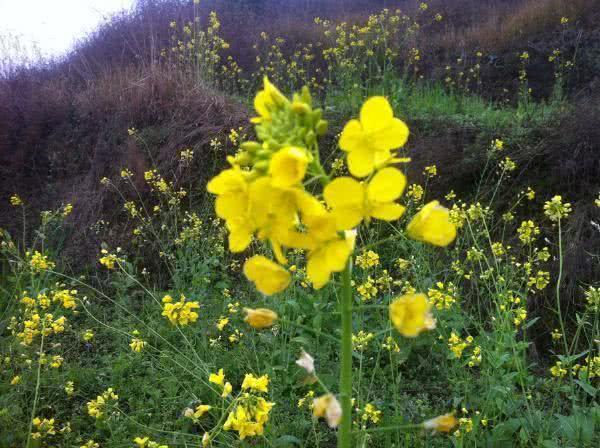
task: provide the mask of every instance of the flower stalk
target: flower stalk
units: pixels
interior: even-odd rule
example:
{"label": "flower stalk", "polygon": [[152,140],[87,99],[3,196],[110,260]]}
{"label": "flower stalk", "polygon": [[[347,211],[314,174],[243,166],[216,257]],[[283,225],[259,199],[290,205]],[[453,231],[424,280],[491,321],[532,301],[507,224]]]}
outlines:
{"label": "flower stalk", "polygon": [[350,257],[342,274],[342,285],[340,306],[342,330],[341,345],[340,392],[340,398],[342,409],[342,418],[338,436],[338,448],[350,448],[352,435],[351,431],[352,427],[352,406],[351,402],[352,398],[352,288],[351,284],[352,270],[352,260]]}

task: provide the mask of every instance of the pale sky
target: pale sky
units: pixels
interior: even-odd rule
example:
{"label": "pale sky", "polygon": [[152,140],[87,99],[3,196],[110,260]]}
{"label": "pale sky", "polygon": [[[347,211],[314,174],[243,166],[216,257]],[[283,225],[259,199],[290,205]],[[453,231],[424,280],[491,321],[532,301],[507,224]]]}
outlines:
{"label": "pale sky", "polygon": [[78,39],[93,31],[98,25],[113,14],[124,9],[129,9],[133,4],[135,0],[0,0],[0,38],[7,36],[18,36],[22,46],[31,48],[31,44],[35,42],[44,56],[60,56],[66,53]]}

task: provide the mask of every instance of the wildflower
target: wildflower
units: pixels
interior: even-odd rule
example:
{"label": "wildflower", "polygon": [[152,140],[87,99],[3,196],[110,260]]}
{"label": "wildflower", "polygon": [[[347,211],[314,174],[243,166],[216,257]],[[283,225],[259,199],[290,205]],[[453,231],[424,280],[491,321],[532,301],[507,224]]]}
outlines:
{"label": "wildflower", "polygon": [[55,263],[49,260],[48,261],[48,256],[42,254],[38,251],[35,251],[30,259],[30,266],[36,271],[40,271],[52,269],[55,267]]}
{"label": "wildflower", "polygon": [[211,373],[209,376],[209,382],[215,384],[222,386],[224,385],[225,376],[224,371],[223,369],[219,369],[218,373],[216,374]]}
{"label": "wildflower", "polygon": [[435,432],[439,432],[448,433],[458,424],[458,420],[454,417],[454,413],[448,413],[423,422],[422,425],[424,429],[431,430]]}
{"label": "wildflower", "polygon": [[507,156],[502,160],[499,164],[500,169],[504,172],[509,172],[514,171],[517,167],[516,163],[511,159]]}
{"label": "wildflower", "polygon": [[356,290],[359,294],[363,301],[368,301],[374,298],[378,294],[378,289],[375,285],[375,281],[369,276],[366,281],[357,287]]}
{"label": "wildflower", "polygon": [[379,265],[379,256],[375,251],[369,250],[356,257],[356,265],[364,269],[367,269]]}
{"label": "wildflower", "polygon": [[382,345],[383,348],[391,352],[398,353],[400,352],[400,348],[398,344],[391,336],[387,336]]}
{"label": "wildflower", "polygon": [[517,230],[518,236],[522,244],[530,244],[534,242],[536,238],[536,236],[540,234],[540,229],[535,224],[532,220],[522,221],[520,226]]}
{"label": "wildflower", "polygon": [[556,195],[550,200],[545,202],[544,207],[544,213],[550,220],[555,222],[565,218],[572,212],[571,204],[566,202],[564,204],[560,195]]}
{"label": "wildflower", "polygon": [[276,263],[261,255],[255,255],[245,262],[243,270],[246,277],[255,284],[256,288],[262,293],[266,295],[271,295],[282,291],[287,288],[291,280],[289,272]]}
{"label": "wildflower", "polygon": [[401,271],[405,270],[410,266],[411,262],[408,260],[402,258],[398,258],[397,260],[396,258],[395,264]]}
{"label": "wildflower", "polygon": [[68,396],[72,396],[74,392],[74,383],[73,381],[69,381],[65,384],[64,388],[65,392],[67,395]]}
{"label": "wildflower", "polygon": [[347,230],[356,227],[363,219],[368,221],[372,218],[390,221],[398,219],[404,212],[405,208],[401,205],[394,202],[401,196],[406,184],[406,177],[396,168],[388,167],[377,172],[367,184],[361,183],[349,177],[340,177],[335,179],[325,187],[323,195],[335,218],[338,230]]}
{"label": "wildflower", "polygon": [[251,326],[258,329],[262,329],[267,328],[272,326],[279,316],[273,311],[268,309],[263,308],[253,309],[247,308],[243,308],[246,314],[245,321]]}
{"label": "wildflower", "polygon": [[600,311],[600,288],[590,286],[585,292],[586,303],[588,310],[596,312]]}
{"label": "wildflower", "polygon": [[420,201],[423,197],[424,193],[424,188],[420,185],[416,184],[412,184],[408,187],[407,192],[407,196],[412,199],[416,202]]}
{"label": "wildflower", "polygon": [[562,366],[562,362],[558,361],[557,361],[555,365],[550,368],[550,372],[553,377],[558,378],[562,378],[567,374],[567,370]]}
{"label": "wildflower", "polygon": [[258,392],[262,392],[267,393],[268,391],[269,378],[267,374],[260,377],[256,377],[252,374],[246,374],[241,387],[243,391],[249,389]]}
{"label": "wildflower", "polygon": [[89,342],[90,341],[94,338],[94,334],[92,330],[90,329],[86,329],[88,330],[85,330],[82,336],[82,337],[85,342]]}
{"label": "wildflower", "polygon": [[92,439],[90,439],[84,444],[79,447],[81,448],[100,448],[100,445]]}
{"label": "wildflower", "polygon": [[331,394],[327,394],[313,400],[313,415],[318,418],[325,418],[331,428],[336,428],[341,421],[342,415],[342,410],[339,401]]}
{"label": "wildflower", "polygon": [[456,287],[451,282],[446,285],[440,281],[435,284],[436,288],[429,288],[427,295],[432,304],[436,309],[441,310],[445,309],[446,310],[450,309],[456,301],[455,295],[456,291]]}
{"label": "wildflower", "polygon": [[53,293],[53,297],[52,299],[54,303],[59,302],[64,308],[69,309],[76,309],[76,298],[77,290],[70,290],[64,289],[62,290],[58,290]]}
{"label": "wildflower", "polygon": [[224,317],[221,317],[218,321],[216,325],[216,326],[219,331],[223,331],[223,330],[228,323],[229,323],[229,319]]}
{"label": "wildflower", "polygon": [[389,309],[390,318],[395,328],[405,337],[415,337],[423,331],[435,328],[435,321],[430,312],[431,306],[424,294],[407,294],[397,298],[390,304]]}
{"label": "wildflower", "polygon": [[364,177],[370,174],[376,168],[384,165],[392,159],[391,150],[404,146],[408,138],[409,130],[405,123],[393,116],[393,111],[385,97],[378,96],[368,99],[362,106],[359,119],[350,120],[343,129],[339,142],[340,148],[348,153],[348,167],[351,174],[357,177]]}
{"label": "wildflower", "polygon": [[502,151],[504,147],[504,143],[502,140],[498,139],[493,139],[491,145],[493,150],[498,151]]}
{"label": "wildflower", "polygon": [[315,375],[314,359],[313,357],[303,350],[300,357],[296,362],[297,365],[305,370],[306,370],[309,375]]}
{"label": "wildflower", "polygon": [[16,207],[19,206],[23,205],[23,201],[22,200],[17,194],[13,194],[10,198],[9,201],[11,205]]}
{"label": "wildflower", "polygon": [[186,301],[186,298],[182,294],[179,302],[173,303],[171,296],[167,295],[163,298],[163,311],[161,315],[167,317],[170,322],[174,325],[185,326],[196,321],[198,318],[198,313],[192,310],[200,308],[199,302],[193,301]]}
{"label": "wildflower", "polygon": [[362,351],[366,349],[369,343],[374,337],[374,333],[367,333],[361,329],[358,334],[352,336],[352,344],[354,350]]}
{"label": "wildflower", "polygon": [[377,409],[376,406],[370,403],[367,403],[364,408],[361,418],[365,422],[369,420],[376,425],[381,419],[382,411]]}
{"label": "wildflower", "polygon": [[543,271],[538,271],[536,275],[529,277],[527,285],[530,287],[534,287],[538,290],[542,290],[546,288],[550,281],[549,272]]}
{"label": "wildflower", "polygon": [[87,402],[88,414],[93,417],[97,419],[101,418],[104,414],[105,408],[109,402],[118,400],[118,395],[114,393],[113,389],[109,388],[100,395],[94,400]]}
{"label": "wildflower", "polygon": [[222,398],[226,398],[232,392],[233,388],[230,382],[226,382],[223,386],[223,390],[221,396]]}
{"label": "wildflower", "polygon": [[481,364],[482,358],[481,351],[481,347],[479,346],[474,346],[472,354],[470,358],[469,357],[468,366],[471,367],[478,366]]}
{"label": "wildflower", "polygon": [[561,339],[562,335],[558,329],[554,329],[551,333],[551,337],[553,341],[556,341]]}
{"label": "wildflower", "polygon": [[71,214],[71,213],[73,209],[73,205],[69,203],[63,207],[62,216],[65,217],[66,217]]}
{"label": "wildflower", "polygon": [[201,404],[197,406],[193,412],[192,417],[195,421],[199,419],[209,411],[213,408],[211,407],[213,406]]}
{"label": "wildflower", "polygon": [[205,432],[202,438],[202,447],[205,448],[209,446],[210,444],[210,438],[209,434]]}
{"label": "wildflower", "polygon": [[569,18],[562,16],[564,17],[561,17],[560,21],[561,25],[565,25],[569,23]]}
{"label": "wildflower", "polygon": [[101,264],[110,270],[114,269],[116,263],[120,263],[122,260],[115,254],[109,254],[107,250],[102,248],[101,252],[103,255],[99,260],[100,264]]}
{"label": "wildflower", "polygon": [[453,331],[450,336],[448,340],[448,346],[456,358],[461,358],[464,350],[469,346],[473,339],[473,338],[469,336],[464,340]]}
{"label": "wildflower", "polygon": [[527,187],[527,192],[526,190],[525,195],[529,201],[535,199],[535,192],[531,187]]}
{"label": "wildflower", "polygon": [[21,378],[19,375],[15,375],[10,382],[11,385],[17,385],[21,382]]}
{"label": "wildflower", "polygon": [[130,343],[129,345],[132,351],[138,353],[142,351],[146,344],[146,342],[141,339],[137,338],[132,338]]}
{"label": "wildflower", "polygon": [[426,242],[438,246],[446,246],[452,242],[456,236],[456,226],[449,221],[449,211],[444,207],[440,206],[438,201],[432,201],[425,205],[413,218],[407,227],[407,232],[410,237],[416,240]]}
{"label": "wildflower", "polygon": [[430,166],[426,166],[424,169],[423,174],[428,177],[435,177],[437,174],[437,169],[436,165],[432,165]]}

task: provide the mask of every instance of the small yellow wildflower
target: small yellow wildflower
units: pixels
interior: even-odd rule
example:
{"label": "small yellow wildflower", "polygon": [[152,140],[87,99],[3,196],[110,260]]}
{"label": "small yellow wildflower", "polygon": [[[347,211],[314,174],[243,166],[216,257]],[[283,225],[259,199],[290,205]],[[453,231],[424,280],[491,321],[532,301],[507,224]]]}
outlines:
{"label": "small yellow wildflower", "polygon": [[454,413],[448,413],[423,422],[423,428],[437,432],[449,433],[458,423],[458,420],[455,418]]}
{"label": "small yellow wildflower", "polygon": [[269,379],[268,375],[264,375],[257,378],[252,374],[246,374],[241,387],[243,391],[249,389],[258,392],[268,393],[268,389]]}
{"label": "small yellow wildflower", "polygon": [[262,293],[266,295],[271,295],[282,291],[287,288],[291,280],[289,272],[276,263],[261,255],[255,255],[245,262],[243,270],[247,278],[254,283],[257,289]]}
{"label": "small yellow wildflower", "polygon": [[439,205],[439,201],[432,201],[425,205],[413,218],[407,227],[407,232],[410,237],[416,240],[426,242],[438,246],[446,246],[456,239],[456,226],[450,222],[448,209]]}

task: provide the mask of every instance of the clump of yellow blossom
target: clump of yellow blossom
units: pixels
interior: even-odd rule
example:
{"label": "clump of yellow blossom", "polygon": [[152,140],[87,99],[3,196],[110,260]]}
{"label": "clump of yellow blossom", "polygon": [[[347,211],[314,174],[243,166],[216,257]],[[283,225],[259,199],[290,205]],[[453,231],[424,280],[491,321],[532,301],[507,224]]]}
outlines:
{"label": "clump of yellow blossom", "polygon": [[198,313],[193,310],[199,309],[201,305],[196,301],[187,301],[184,295],[182,294],[178,302],[173,302],[173,298],[169,295],[165,295],[162,300],[163,304],[163,309],[162,316],[164,316],[174,325],[185,326],[195,322],[198,318]]}
{"label": "clump of yellow blossom", "polygon": [[54,426],[55,422],[54,418],[50,419],[35,417],[32,421],[32,425],[35,430],[30,434],[34,440],[41,439],[50,435],[55,435],[56,431]]}
{"label": "clump of yellow blossom", "polygon": [[[111,270],[115,268],[115,264],[122,262],[122,260],[117,255],[113,253],[109,253],[105,248],[101,250],[102,257],[99,258],[99,262],[108,269]],[[120,252],[120,248],[117,248],[117,253]]]}
{"label": "clump of yellow blossom", "polygon": [[157,442],[150,440],[149,437],[136,437],[133,441],[137,446],[137,448],[169,448],[168,445],[160,444]]}
{"label": "clump of yellow blossom", "polygon": [[118,395],[114,393],[113,388],[109,388],[105,391],[94,400],[87,402],[88,414],[93,417],[97,419],[102,418],[106,409],[107,405],[118,400]]}
{"label": "clump of yellow blossom", "polygon": [[364,252],[356,257],[356,265],[363,269],[367,269],[380,265],[380,260],[379,256],[375,251],[369,250]]}
{"label": "clump of yellow blossom", "polygon": [[23,205],[23,201],[22,200],[17,194],[13,194],[10,198],[9,201],[12,206],[19,206]]}
{"label": "clump of yellow blossom", "polygon": [[132,338],[130,343],[129,345],[132,351],[138,353],[140,353],[144,348],[147,343],[141,339],[136,337],[135,337],[133,338]]}
{"label": "clump of yellow blossom", "polygon": [[30,265],[34,271],[43,271],[55,268],[55,263],[49,260],[47,255],[44,255],[38,251],[36,251],[31,255],[28,251],[26,255],[30,256]]}
{"label": "clump of yellow blossom", "polygon": [[556,222],[567,217],[571,213],[572,209],[571,204],[563,201],[561,195],[556,195],[550,200],[545,202],[544,207],[544,212],[547,217],[552,221]]}
{"label": "clump of yellow blossom", "polygon": [[256,378],[253,374],[246,374],[241,387],[243,391],[244,390],[251,390],[256,392],[260,392],[267,393],[268,391],[269,378],[267,374]]}

